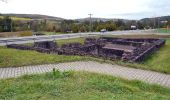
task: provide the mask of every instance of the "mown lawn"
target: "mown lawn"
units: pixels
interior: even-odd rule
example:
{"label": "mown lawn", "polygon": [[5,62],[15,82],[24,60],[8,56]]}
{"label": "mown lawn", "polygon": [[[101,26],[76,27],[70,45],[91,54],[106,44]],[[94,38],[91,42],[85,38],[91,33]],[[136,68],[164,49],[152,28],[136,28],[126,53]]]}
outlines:
{"label": "mown lawn", "polygon": [[159,29],[158,32],[161,33],[168,33],[166,34],[170,33],[170,29],[166,30],[168,29]]}
{"label": "mown lawn", "polygon": [[[78,43],[84,44],[85,38],[81,37],[83,38],[78,38],[66,39],[60,40],[56,40],[56,42],[59,47],[64,44],[73,43],[77,42]],[[32,43],[28,43],[24,45],[32,46],[34,44]]]}
{"label": "mown lawn", "polygon": [[[34,51],[30,51],[22,50],[12,49],[4,47],[0,47],[0,67],[16,67],[29,65],[46,64],[55,63],[68,62],[75,61],[90,60],[94,59],[94,60],[96,59],[91,57],[75,56],[69,56],[61,55],[49,54],[41,53]],[[85,38],[78,38],[76,39],[59,40],[57,40],[57,43],[60,47],[63,44],[71,43],[76,42],[82,43],[83,45]],[[33,44],[29,43],[31,44],[27,43],[29,44],[25,44],[30,46]]]}
{"label": "mown lawn", "polygon": [[72,56],[59,55],[55,55],[49,54],[39,53],[35,51],[27,51],[21,50],[11,49],[4,47],[0,47],[0,67],[16,67],[28,65],[46,64],[53,63],[57,63],[73,61],[86,60],[87,58],[88,57]]}
{"label": "mown lawn", "polygon": [[52,73],[48,73],[39,75],[23,76],[19,78],[8,79],[0,80],[0,99],[5,100],[170,100],[170,89],[163,87],[162,87],[155,85],[151,85],[138,81],[130,81],[110,76],[103,75],[84,72],[64,72],[62,73],[57,71],[56,70],[55,75]]}
{"label": "mown lawn", "polygon": [[72,38],[74,39],[70,39],[58,40],[56,41],[59,46],[63,45],[64,44],[73,43],[77,42],[78,43],[84,44],[85,38]]}

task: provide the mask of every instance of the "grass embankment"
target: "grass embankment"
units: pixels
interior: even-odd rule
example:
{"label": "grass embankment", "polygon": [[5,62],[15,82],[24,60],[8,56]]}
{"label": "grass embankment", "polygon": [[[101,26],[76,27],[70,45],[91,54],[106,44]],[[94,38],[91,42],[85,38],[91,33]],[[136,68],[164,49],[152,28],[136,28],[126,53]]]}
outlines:
{"label": "grass embankment", "polygon": [[155,85],[151,85],[138,81],[130,81],[122,79],[104,75],[88,73],[84,72],[63,72],[63,73],[56,71],[55,74],[51,73],[44,74],[38,75],[22,76],[24,77],[10,79],[0,80],[0,99],[7,100],[23,100],[21,99],[28,100],[47,100],[45,99],[52,100],[105,100],[145,100],[143,99],[152,100],[169,100],[170,98],[170,89],[163,87],[162,87]]}

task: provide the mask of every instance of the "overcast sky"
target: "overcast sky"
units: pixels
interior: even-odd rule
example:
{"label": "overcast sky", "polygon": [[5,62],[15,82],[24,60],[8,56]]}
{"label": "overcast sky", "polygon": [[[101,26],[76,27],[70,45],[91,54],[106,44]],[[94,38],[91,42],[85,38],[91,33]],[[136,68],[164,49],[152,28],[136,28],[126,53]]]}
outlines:
{"label": "overcast sky", "polygon": [[146,17],[152,17],[159,16],[170,15],[170,1],[168,0],[7,0],[7,3],[3,2],[1,2],[3,0],[0,0],[0,9],[0,13],[11,13],[30,14],[41,14],[48,15],[65,18],[70,19],[83,18],[88,17],[88,14],[91,13],[93,14],[93,17],[112,18],[117,18],[136,19],[140,19]]}

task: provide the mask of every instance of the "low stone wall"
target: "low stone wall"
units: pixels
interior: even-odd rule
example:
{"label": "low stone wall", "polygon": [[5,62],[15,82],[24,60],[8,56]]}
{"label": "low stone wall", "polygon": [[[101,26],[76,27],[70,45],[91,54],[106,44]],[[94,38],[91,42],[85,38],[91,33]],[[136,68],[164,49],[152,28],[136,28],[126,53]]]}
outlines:
{"label": "low stone wall", "polygon": [[[75,43],[65,44],[60,47],[57,46],[57,43],[50,41],[52,42],[45,42],[35,43],[34,46],[20,45],[13,44],[11,45],[7,45],[8,48],[13,48],[23,50],[34,50],[38,52],[51,54],[66,55],[74,55],[85,56],[85,55],[97,57],[102,57],[107,59],[116,60],[121,60],[131,62],[139,62],[143,61],[146,57],[163,46],[163,44],[164,46],[166,41],[163,39],[129,39],[105,38],[96,39],[94,38],[88,38],[83,45],[79,43]],[[118,50],[103,48],[107,43],[117,44],[118,45],[123,45],[120,47],[125,47],[130,46],[134,47],[134,50],[131,52],[126,51],[128,50],[116,49]],[[123,48],[126,49],[128,48]]]}
{"label": "low stone wall", "polygon": [[164,39],[160,39],[160,40],[155,41],[153,45],[149,48],[137,56],[132,60],[130,61],[135,62],[140,62],[144,60],[147,56],[151,54],[155,51],[159,49],[164,45],[165,45],[165,40]]}

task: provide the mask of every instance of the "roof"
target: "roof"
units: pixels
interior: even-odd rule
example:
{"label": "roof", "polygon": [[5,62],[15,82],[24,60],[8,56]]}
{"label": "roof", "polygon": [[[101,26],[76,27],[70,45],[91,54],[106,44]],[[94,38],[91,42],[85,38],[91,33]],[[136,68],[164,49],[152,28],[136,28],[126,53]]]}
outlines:
{"label": "roof", "polygon": [[132,46],[123,45],[113,44],[107,44],[102,48],[104,49],[117,50],[128,52],[133,52],[134,48],[135,50],[136,48]]}

